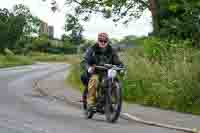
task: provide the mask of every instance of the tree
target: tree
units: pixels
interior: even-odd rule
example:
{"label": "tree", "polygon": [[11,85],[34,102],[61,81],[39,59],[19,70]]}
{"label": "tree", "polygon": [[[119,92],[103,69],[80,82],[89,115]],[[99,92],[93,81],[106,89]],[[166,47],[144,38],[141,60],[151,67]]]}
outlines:
{"label": "tree", "polygon": [[98,14],[102,14],[104,18],[112,18],[114,22],[118,22],[123,21],[121,22],[125,24],[129,22],[134,18],[139,18],[143,12],[143,11],[147,9],[151,12],[154,32],[153,31],[154,35],[161,36],[170,40],[173,39],[183,39],[181,40],[189,39],[196,45],[200,46],[200,38],[199,40],[200,32],[200,2],[196,0],[66,0],[68,5],[76,4],[75,12],[76,16],[85,21],[89,20],[90,16],[95,13]]}
{"label": "tree", "polygon": [[25,23],[25,21],[24,17],[20,16],[14,16],[14,14],[9,12],[7,9],[1,9],[0,12],[0,26],[2,30],[0,30],[0,41],[2,45],[1,44],[1,49],[0,51],[3,52],[5,48],[7,48],[11,49],[15,47],[16,42],[21,36],[23,32],[23,28]]}
{"label": "tree", "polygon": [[22,16],[13,16],[11,17],[10,18],[9,22],[8,27],[9,25],[8,30],[8,42],[9,42],[7,47],[11,49],[15,48],[15,45],[18,40],[21,40],[19,39],[23,36],[23,32],[24,26],[26,22],[24,17]]}
{"label": "tree", "polygon": [[29,8],[22,4],[18,4],[20,5],[15,5],[13,8],[13,14],[16,16],[20,16],[24,17],[25,21],[25,25],[23,31],[24,35],[28,36],[29,35],[30,35],[34,33],[38,34],[39,32],[40,21],[38,17],[32,15]]}
{"label": "tree", "polygon": [[153,20],[153,25],[155,33],[159,30],[159,24],[158,11],[159,9],[158,4],[158,0],[66,0],[66,3],[69,5],[76,3],[77,7],[76,5],[75,11],[76,15],[81,18],[81,19],[86,21],[90,19],[91,14],[102,14],[104,18],[112,18],[114,22],[118,22],[120,21],[124,24],[126,24],[131,21],[135,18],[139,18],[142,14],[144,10],[149,9],[151,12]]}
{"label": "tree", "polygon": [[61,36],[61,40],[64,42],[65,42],[69,43],[71,40],[71,39],[68,35],[64,34]]}
{"label": "tree", "polygon": [[78,18],[77,18],[74,16],[70,14],[67,14],[66,17],[65,31],[68,32],[70,32],[70,35],[71,41],[73,44],[80,45],[83,40],[82,33],[84,30],[82,26],[79,22]]}
{"label": "tree", "polygon": [[40,35],[42,36],[35,38],[33,41],[33,45],[32,43],[31,49],[34,51],[47,52],[47,49],[51,47],[51,44],[49,40],[48,39],[48,35],[44,34]]}
{"label": "tree", "polygon": [[164,0],[160,0],[160,22],[161,28],[160,33],[159,33],[161,37],[172,39],[179,39],[184,40],[188,39],[192,41],[193,45],[196,46],[200,47],[200,38],[199,40],[200,32],[200,2],[195,0],[170,0],[166,1]]}
{"label": "tree", "polygon": [[8,9],[4,8],[2,9],[0,9],[0,18],[1,22],[5,22],[4,23],[8,22],[8,21],[10,15],[10,11],[9,13]]}
{"label": "tree", "polygon": [[0,30],[1,28],[0,33],[0,52],[3,53],[5,48],[6,48],[6,47],[8,43],[8,24],[10,13],[7,9],[3,8],[5,9],[0,9]]}
{"label": "tree", "polygon": [[[68,7],[74,5],[72,6],[76,5],[75,9],[74,11],[76,15],[75,16],[80,18],[85,21],[89,21],[91,14],[102,14],[104,18],[113,18],[111,19],[115,22],[121,21],[124,25],[131,21],[135,18],[139,18],[142,14],[144,10],[148,9],[151,12],[154,32],[155,34],[159,32],[160,23],[159,22],[159,1],[161,0],[66,0],[66,4]],[[54,11],[58,10],[58,7],[55,0],[52,0],[52,11]],[[45,1],[47,0],[42,0]]]}
{"label": "tree", "polygon": [[38,18],[33,16],[30,12],[30,10],[25,6],[21,4],[19,5],[15,5],[12,12],[8,11],[8,9],[0,9],[0,45],[0,52],[3,52],[5,48],[8,48],[12,50],[15,49],[19,48],[17,45],[17,41],[22,40],[28,40],[29,36],[33,33],[36,33],[40,22]]}
{"label": "tree", "polygon": [[[143,12],[143,11],[148,9],[151,12],[152,16],[153,33],[150,35],[155,35],[160,36],[166,38],[170,40],[175,39],[184,39],[182,40],[188,39],[192,41],[194,45],[199,45],[200,39],[199,40],[200,32],[200,2],[197,0],[66,0],[66,5],[75,7],[75,11],[74,9],[75,14],[71,15],[76,21],[81,20],[88,21],[93,14],[102,14],[104,18],[111,18],[115,22],[121,22],[125,24],[131,21],[135,18],[139,18]],[[57,8],[55,0],[52,5],[56,11]]]}

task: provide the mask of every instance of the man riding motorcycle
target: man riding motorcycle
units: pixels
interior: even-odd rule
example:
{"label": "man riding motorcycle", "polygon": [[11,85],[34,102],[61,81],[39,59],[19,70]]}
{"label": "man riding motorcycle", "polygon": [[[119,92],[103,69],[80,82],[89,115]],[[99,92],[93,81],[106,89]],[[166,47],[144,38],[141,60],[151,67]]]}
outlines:
{"label": "man riding motorcycle", "polygon": [[109,43],[108,33],[100,33],[98,34],[97,43],[92,46],[89,48],[88,49],[85,54],[84,59],[81,63],[82,69],[83,67],[84,72],[81,77],[81,80],[85,87],[85,91],[83,94],[84,99],[82,100],[87,100],[87,105],[88,103],[89,108],[95,107],[96,99],[96,90],[97,88],[99,75],[102,73],[98,72],[95,72],[95,65],[99,65],[110,64],[123,66],[122,62],[120,61],[118,56],[116,52],[111,46]]}

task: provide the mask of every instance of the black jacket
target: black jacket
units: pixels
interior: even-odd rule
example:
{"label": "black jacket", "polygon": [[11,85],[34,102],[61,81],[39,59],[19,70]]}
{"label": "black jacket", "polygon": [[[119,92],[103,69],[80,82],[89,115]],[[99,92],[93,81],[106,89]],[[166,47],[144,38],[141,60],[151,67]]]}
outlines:
{"label": "black jacket", "polygon": [[85,53],[83,61],[81,62],[81,66],[85,71],[86,69],[86,72],[90,65],[91,66],[95,64],[96,65],[110,64],[117,65],[121,65],[122,63],[119,59],[119,58],[115,50],[109,45],[107,46],[106,50],[102,52],[101,50],[102,49],[98,47],[98,44],[96,44],[87,49],[86,53]]}

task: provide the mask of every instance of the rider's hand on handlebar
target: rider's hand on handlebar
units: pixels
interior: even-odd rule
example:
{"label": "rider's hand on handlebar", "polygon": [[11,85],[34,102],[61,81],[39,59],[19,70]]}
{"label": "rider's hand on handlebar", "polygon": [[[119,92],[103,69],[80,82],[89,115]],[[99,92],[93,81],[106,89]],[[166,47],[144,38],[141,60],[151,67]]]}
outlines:
{"label": "rider's hand on handlebar", "polygon": [[94,74],[95,66],[90,66],[88,69],[88,73],[92,74],[93,72]]}
{"label": "rider's hand on handlebar", "polygon": [[125,66],[122,64],[117,65],[118,67],[123,68]]}

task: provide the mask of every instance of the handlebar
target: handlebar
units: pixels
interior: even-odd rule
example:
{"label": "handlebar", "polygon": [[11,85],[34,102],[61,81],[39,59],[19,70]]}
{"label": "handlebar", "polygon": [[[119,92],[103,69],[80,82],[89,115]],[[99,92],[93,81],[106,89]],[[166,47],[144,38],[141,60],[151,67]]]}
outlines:
{"label": "handlebar", "polygon": [[102,66],[98,66],[98,65],[94,67],[97,69],[103,70],[101,69],[106,70],[111,69],[111,68],[118,71],[126,69],[121,67],[120,67],[116,65],[108,64],[106,64]]}

